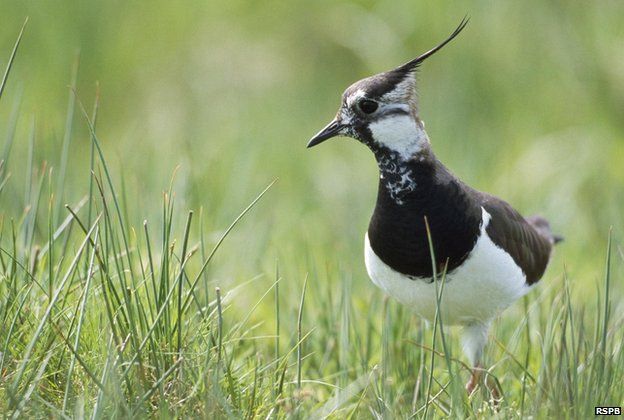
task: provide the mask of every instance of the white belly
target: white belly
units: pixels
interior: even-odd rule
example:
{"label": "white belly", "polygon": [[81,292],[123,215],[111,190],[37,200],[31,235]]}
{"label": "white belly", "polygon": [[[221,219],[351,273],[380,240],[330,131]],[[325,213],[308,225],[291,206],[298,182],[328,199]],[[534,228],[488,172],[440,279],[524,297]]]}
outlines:
{"label": "white belly", "polygon": [[[509,254],[494,244],[487,234],[486,228],[491,216],[482,208],[483,219],[479,238],[467,259],[458,267],[446,276],[440,308],[443,323],[450,325],[489,321],[499,313],[531,289],[526,283],[525,275]],[[392,269],[381,260],[371,248],[367,233],[365,239],[365,260],[368,273],[373,282],[385,292],[426,319],[433,321],[436,309],[436,285],[428,279],[412,279]]]}

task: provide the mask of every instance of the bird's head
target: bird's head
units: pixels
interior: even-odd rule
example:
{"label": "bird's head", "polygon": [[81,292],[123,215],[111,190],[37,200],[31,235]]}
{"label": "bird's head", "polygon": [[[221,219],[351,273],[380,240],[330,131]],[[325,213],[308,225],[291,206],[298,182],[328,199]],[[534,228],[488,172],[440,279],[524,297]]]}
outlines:
{"label": "bird's head", "polygon": [[405,159],[409,159],[422,150],[428,147],[429,141],[424,129],[424,123],[419,119],[415,72],[423,61],[441,49],[462,31],[469,20],[464,19],[449,37],[437,46],[414,59],[392,70],[369,77],[358,81],[346,89],[342,97],[342,103],[335,118],[309,141],[307,146],[311,147],[336,136],[345,136],[355,138],[375,151],[380,150],[388,150]]}

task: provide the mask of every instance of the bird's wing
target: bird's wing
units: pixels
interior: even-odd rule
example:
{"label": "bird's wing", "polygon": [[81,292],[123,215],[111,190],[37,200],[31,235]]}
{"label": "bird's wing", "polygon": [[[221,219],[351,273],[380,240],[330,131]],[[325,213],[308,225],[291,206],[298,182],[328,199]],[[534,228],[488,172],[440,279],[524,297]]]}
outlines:
{"label": "bird's wing", "polygon": [[552,242],[540,233],[522,216],[506,202],[488,194],[482,193],[482,206],[492,217],[486,229],[488,235],[496,245],[505,250],[521,268],[526,276],[526,281],[530,285],[538,281],[544,273],[549,260],[552,248]]}

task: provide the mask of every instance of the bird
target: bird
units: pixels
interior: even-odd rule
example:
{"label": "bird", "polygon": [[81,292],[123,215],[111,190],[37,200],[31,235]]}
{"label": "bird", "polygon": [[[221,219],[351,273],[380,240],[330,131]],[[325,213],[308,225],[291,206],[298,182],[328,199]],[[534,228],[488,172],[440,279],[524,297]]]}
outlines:
{"label": "bird", "polygon": [[[503,199],[472,188],[451,172],[435,155],[420,115],[416,74],[423,62],[442,49],[466,27],[469,19],[465,17],[453,32],[441,43],[415,58],[393,69],[356,81],[343,92],[341,104],[335,118],[314,136],[307,144],[308,149],[336,136],[353,138],[368,147],[373,153],[379,169],[379,178],[376,202],[364,240],[364,257],[367,272],[374,285],[430,322],[435,319],[437,308],[442,324],[461,326],[461,347],[472,369],[466,388],[469,395],[483,382],[483,358],[492,322],[504,310],[535,287],[545,272],[555,245],[563,238],[553,234],[548,221],[540,216],[524,217]],[[496,389],[490,389],[494,398],[501,396]]]}

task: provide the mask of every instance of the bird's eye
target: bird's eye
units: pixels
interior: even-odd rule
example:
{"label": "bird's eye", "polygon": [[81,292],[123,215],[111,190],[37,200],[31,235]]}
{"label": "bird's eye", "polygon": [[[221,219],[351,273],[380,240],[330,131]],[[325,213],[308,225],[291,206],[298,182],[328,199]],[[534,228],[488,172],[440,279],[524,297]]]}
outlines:
{"label": "bird's eye", "polygon": [[367,99],[363,99],[358,102],[357,105],[360,111],[365,114],[371,114],[375,112],[378,108],[378,103],[372,100]]}

